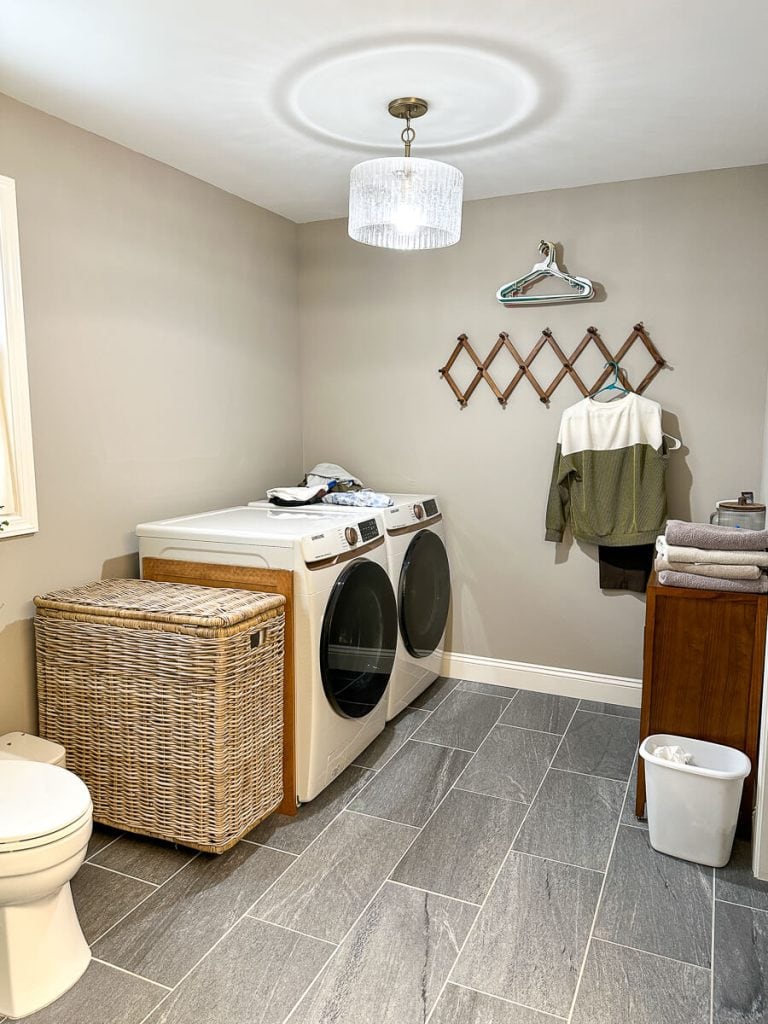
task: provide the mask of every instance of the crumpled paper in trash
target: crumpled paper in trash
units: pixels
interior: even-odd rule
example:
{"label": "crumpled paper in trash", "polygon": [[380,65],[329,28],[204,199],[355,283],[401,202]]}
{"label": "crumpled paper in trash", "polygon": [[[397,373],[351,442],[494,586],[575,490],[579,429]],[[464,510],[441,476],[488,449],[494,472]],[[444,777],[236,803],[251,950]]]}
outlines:
{"label": "crumpled paper in trash", "polygon": [[690,764],[693,760],[693,755],[677,745],[662,745],[656,747],[653,751],[654,756],[678,764]]}

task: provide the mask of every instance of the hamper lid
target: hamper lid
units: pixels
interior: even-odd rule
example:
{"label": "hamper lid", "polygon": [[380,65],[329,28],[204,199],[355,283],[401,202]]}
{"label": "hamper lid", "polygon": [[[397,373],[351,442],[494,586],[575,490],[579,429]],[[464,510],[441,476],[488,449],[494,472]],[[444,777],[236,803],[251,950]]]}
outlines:
{"label": "hamper lid", "polygon": [[0,763],[0,849],[6,844],[44,836],[60,831],[78,820],[91,809],[91,801],[89,791],[83,782],[72,772],[53,765],[19,759],[5,758]]}
{"label": "hamper lid", "polygon": [[242,590],[128,579],[98,581],[84,586],[59,590],[34,599],[37,609],[86,614],[91,618],[102,615],[106,618],[130,618],[171,624],[221,628],[236,625],[284,605],[286,599],[281,595],[258,593]]}

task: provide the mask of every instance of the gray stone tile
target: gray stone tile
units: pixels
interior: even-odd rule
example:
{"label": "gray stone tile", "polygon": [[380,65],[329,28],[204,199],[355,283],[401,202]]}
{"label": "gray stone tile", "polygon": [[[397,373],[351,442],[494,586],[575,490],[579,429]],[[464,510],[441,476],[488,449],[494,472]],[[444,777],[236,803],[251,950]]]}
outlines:
{"label": "gray stone tile", "polygon": [[429,1024],[551,1024],[563,1018],[541,1013],[519,1005],[449,983],[440,998]]}
{"label": "gray stone tile", "polygon": [[409,740],[370,784],[350,805],[351,809],[420,827],[426,822],[448,789],[452,786],[472,755],[463,751]]}
{"label": "gray stone tile", "polygon": [[245,917],[151,1015],[147,1024],[281,1024],[333,952],[332,945]]}
{"label": "gray stone tile", "polygon": [[441,896],[387,883],[341,945],[338,951],[304,998],[291,1019],[290,1024],[401,1024],[425,1020],[435,1002],[476,913],[473,907]]}
{"label": "gray stone tile", "polygon": [[88,844],[86,859],[89,859],[115,840],[122,834],[119,831],[108,828],[95,823],[93,827],[93,832]]}
{"label": "gray stone tile", "polygon": [[72,880],[71,885],[74,902],[83,933],[88,942],[92,943],[119,920],[155,891],[155,886],[96,867],[86,863],[79,870]]}
{"label": "gray stone tile", "polygon": [[312,801],[300,807],[295,816],[273,814],[246,836],[249,840],[299,855],[375,775],[371,770],[351,765]]}
{"label": "gray stone tile", "polygon": [[457,788],[524,803],[530,802],[543,778],[561,739],[554,735],[501,725],[497,725],[490,732],[457,782]]}
{"label": "gray stone tile", "polygon": [[598,873],[513,852],[504,865],[451,976],[452,981],[556,1015],[567,1016],[575,990],[603,877]]}
{"label": "gray stone tile", "polygon": [[712,898],[712,870],[658,853],[650,848],[647,831],[620,825],[595,928],[595,936],[704,967],[710,966]]}
{"label": "gray stone tile", "polygon": [[506,698],[473,693],[455,689],[419,729],[414,735],[413,739],[474,751],[478,748],[509,702]]}
{"label": "gray stone tile", "polygon": [[511,700],[519,692],[517,688],[468,680],[461,680],[456,689],[463,691],[504,697]]}
{"label": "gray stone tile", "polygon": [[625,783],[550,769],[533,803],[520,833],[515,842],[515,849],[583,867],[604,871],[607,864],[626,789]]}
{"label": "gray stone tile", "polygon": [[355,758],[355,764],[377,770],[384,766],[415,730],[419,728],[429,717],[429,712],[418,710],[410,707],[401,712],[398,716],[387,723],[383,731],[362,753]]}
{"label": "gray stone tile", "polygon": [[579,710],[622,717],[626,717],[638,720],[640,719],[641,711],[640,707],[632,707],[624,705],[582,699],[579,703]]}
{"label": "gray stone tile", "polygon": [[594,940],[590,948],[572,1019],[572,1024],[675,1024],[709,1024],[710,972],[706,969]]}
{"label": "gray stone tile", "polygon": [[414,827],[343,811],[322,835],[283,875],[250,912],[255,917],[331,942],[339,943],[418,833]]}
{"label": "gray stone tile", "polygon": [[525,805],[456,789],[450,792],[392,874],[394,880],[474,903],[481,903],[487,894],[498,869],[507,853],[526,811]]}
{"label": "gray stone tile", "polygon": [[768,910],[768,882],[757,879],[752,872],[752,848],[749,842],[737,838],[735,842],[731,859],[726,867],[716,869],[716,898],[762,910]]}
{"label": "gray stone tile", "polygon": [[629,778],[638,744],[638,724],[635,720],[580,711],[576,711],[572,722],[563,738],[563,742],[553,763],[554,767],[625,781]]}
{"label": "gray stone tile", "polygon": [[530,691],[520,691],[501,719],[502,723],[561,735],[564,733],[579,703],[579,699]]}
{"label": "gray stone tile", "polygon": [[453,689],[459,684],[460,680],[447,677],[439,677],[421,694],[411,703],[410,707],[430,711],[436,709]]}
{"label": "gray stone tile", "polygon": [[289,854],[249,844],[242,843],[219,857],[209,855],[197,857],[96,944],[93,954],[120,967],[171,987],[177,984],[186,973],[237,920],[247,911],[293,860]]}
{"label": "gray stone tile", "polygon": [[765,1024],[768,1020],[768,912],[717,901],[715,905],[714,990],[713,1024]]}
{"label": "gray stone tile", "polygon": [[166,881],[172,875],[195,856],[194,851],[142,837],[123,835],[92,858],[92,863],[159,885]]}
{"label": "gray stone tile", "polygon": [[133,977],[108,965],[93,960],[83,976],[70,990],[48,1007],[23,1019],[31,1024],[139,1024],[166,994],[167,990],[148,981]]}

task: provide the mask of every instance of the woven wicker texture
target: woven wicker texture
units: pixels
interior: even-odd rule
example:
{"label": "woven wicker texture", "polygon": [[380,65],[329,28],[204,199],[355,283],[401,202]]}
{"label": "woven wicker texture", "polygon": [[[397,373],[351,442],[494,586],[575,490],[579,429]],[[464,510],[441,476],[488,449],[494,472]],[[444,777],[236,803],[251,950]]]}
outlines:
{"label": "woven wicker texture", "polygon": [[118,579],[38,597],[35,623],[41,735],[66,746],[68,766],[87,783],[93,800],[95,821],[212,852],[227,850],[276,808],[282,799],[282,756],[284,597],[242,591]]}

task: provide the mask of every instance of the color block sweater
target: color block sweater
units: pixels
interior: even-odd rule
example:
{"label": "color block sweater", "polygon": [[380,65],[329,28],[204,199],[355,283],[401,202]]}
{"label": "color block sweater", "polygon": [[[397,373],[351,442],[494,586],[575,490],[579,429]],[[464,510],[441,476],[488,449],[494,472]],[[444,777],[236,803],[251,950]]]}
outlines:
{"label": "color block sweater", "polygon": [[560,542],[569,519],[574,538],[605,546],[625,546],[653,543],[666,522],[666,495],[665,478],[668,456],[662,431],[660,404],[629,392],[624,398],[605,403],[588,398],[565,410],[561,421],[546,514],[546,540]]}

